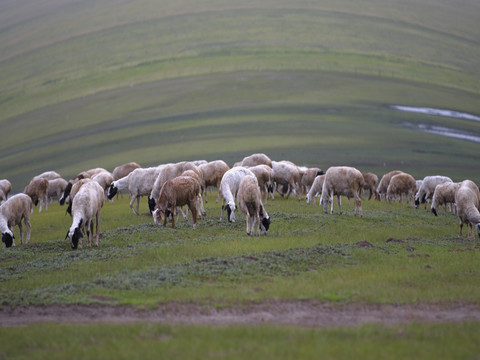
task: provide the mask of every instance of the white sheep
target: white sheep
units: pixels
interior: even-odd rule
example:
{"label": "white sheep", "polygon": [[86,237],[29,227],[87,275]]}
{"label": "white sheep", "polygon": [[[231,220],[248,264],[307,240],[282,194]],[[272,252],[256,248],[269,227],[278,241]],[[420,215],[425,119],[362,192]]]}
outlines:
{"label": "white sheep", "polygon": [[7,200],[8,198],[8,196],[12,188],[12,186],[9,180],[5,179],[1,179],[3,180],[0,180],[0,203]]}
{"label": "white sheep", "polygon": [[312,186],[317,176],[325,174],[324,173],[320,168],[314,167],[312,168],[307,168],[301,169],[301,181],[300,186],[301,184],[302,193],[307,194]]}
{"label": "white sheep", "polygon": [[259,188],[263,198],[266,204],[268,197],[269,193],[273,194],[273,169],[267,165],[262,164],[247,168],[254,173],[257,179]]}
{"label": "white sheep", "polygon": [[425,203],[425,209],[426,207],[426,202],[431,201],[434,192],[437,185],[447,182],[454,182],[449,177],[437,175],[435,176],[426,176],[423,180],[421,185],[415,196],[415,207],[418,208],[421,203]]}
{"label": "white sheep", "polygon": [[72,224],[66,236],[70,239],[72,249],[77,249],[77,247],[82,247],[82,239],[84,230],[86,231],[88,242],[88,247],[92,246],[94,234],[94,218],[95,220],[95,245],[99,247],[99,224],[101,216],[101,212],[104,202],[104,191],[100,185],[94,181],[88,181],[80,187],[72,202]]}
{"label": "white sheep", "polygon": [[48,202],[47,198],[48,188],[49,181],[44,178],[35,178],[24,188],[24,193],[28,195],[32,200],[35,206],[39,205],[39,213],[44,205],[47,211],[48,209]]}
{"label": "white sheep", "polygon": [[445,183],[437,185],[434,192],[432,199],[431,210],[434,215],[437,216],[438,207],[443,205],[445,209],[445,216],[447,216],[447,207],[449,206],[453,207],[453,211],[455,211],[455,194],[459,187],[460,187],[460,183],[449,182],[445,182]]}
{"label": "white sheep", "polygon": [[172,218],[172,228],[175,228],[175,208],[187,205],[192,214],[193,220],[193,228],[197,228],[197,211],[196,207],[197,197],[200,193],[200,186],[197,180],[190,176],[179,176],[177,177],[166,181],[162,187],[155,209],[152,214],[155,224],[159,224],[162,220],[165,227],[166,225],[169,210],[171,212]]}
{"label": "white sheep", "polygon": [[457,210],[457,214],[460,224],[459,236],[462,236],[462,230],[464,223],[469,227],[468,236],[470,237],[474,237],[472,228],[475,227],[479,236],[480,236],[480,193],[479,189],[475,183],[469,180],[462,181],[459,187],[455,194],[455,202]]}
{"label": "white sheep", "polygon": [[76,182],[72,187],[68,199],[69,197],[69,204],[67,208],[66,213],[72,215],[72,206],[73,200],[75,196],[78,192],[79,190],[85,183],[93,181],[93,180],[89,178],[85,178]]}
{"label": "white sheep", "polygon": [[87,178],[91,178],[95,175],[101,172],[108,172],[106,169],[102,168],[94,168],[78,173],[73,179],[69,180],[69,181],[59,201],[60,205],[62,205],[67,201],[73,184],[82,179]]}
{"label": "white sheep", "polygon": [[331,167],[326,171],[324,182],[322,189],[321,203],[323,204],[324,212],[327,213],[328,205],[331,202],[331,209],[330,211],[333,215],[333,197],[337,195],[337,201],[339,208],[339,212],[341,215],[341,201],[340,196],[346,196],[349,198],[354,197],[355,206],[354,215],[358,212],[361,217],[363,215],[362,210],[361,198],[360,196],[364,183],[363,177],[360,171],[352,167],[342,166],[338,166],[336,167]]}
{"label": "white sheep", "polygon": [[406,202],[410,201],[413,208],[414,205],[414,198],[416,187],[416,182],[412,175],[406,173],[402,173],[393,176],[390,180],[387,190],[386,197],[387,201],[391,202],[396,201],[402,202],[402,196],[405,195]]}
{"label": "white sheep", "polygon": [[2,242],[4,247],[8,247],[15,246],[13,228],[18,225],[20,236],[20,244],[22,244],[24,236],[22,224],[22,219],[24,223],[27,231],[26,238],[26,244],[30,242],[31,232],[30,215],[32,211],[33,204],[31,198],[27,195],[21,193],[12,196],[1,205],[0,206],[0,230],[2,234]]}
{"label": "white sheep", "polygon": [[364,178],[364,185],[363,190],[365,191],[369,190],[370,192],[368,199],[369,200],[371,200],[372,196],[374,196],[376,200],[380,200],[380,197],[376,189],[376,186],[378,181],[378,177],[376,174],[369,172],[364,172],[366,173],[362,173],[362,174]]}
{"label": "white sheep", "polygon": [[[206,202],[208,203],[207,195],[207,191],[208,187],[216,187],[218,191],[220,184],[221,180],[226,171],[227,171],[231,168],[222,160],[216,160],[206,163],[208,164],[200,164],[198,167],[202,174],[203,183],[202,186],[202,194]],[[221,196],[219,192],[216,200],[217,204]]]}
{"label": "white sheep", "polygon": [[[279,186],[286,188],[286,198],[288,199],[289,195],[293,192],[295,192],[297,198],[300,202],[300,192],[301,174],[299,168],[294,164],[290,162],[284,161],[276,162],[278,161],[272,161],[273,176],[274,186],[277,191]],[[283,196],[283,193],[280,194]]]}
{"label": "white sheep", "polygon": [[266,154],[262,153],[257,153],[246,157],[240,162],[238,166],[249,167],[255,166],[257,165],[264,164],[270,167],[272,167],[272,161]]}
{"label": "white sheep", "polygon": [[57,178],[49,180],[48,179],[47,198],[49,203],[51,204],[53,200],[53,199],[57,199],[59,201],[68,183],[66,180],[60,177],[61,178]]}
{"label": "white sheep", "polygon": [[262,234],[267,234],[270,224],[270,219],[267,212],[266,212],[262,203],[262,196],[257,182],[252,176],[245,176],[240,183],[237,195],[238,207],[246,215],[246,231],[247,235],[260,235],[260,229],[262,230]]}
{"label": "white sheep", "polygon": [[310,187],[309,191],[306,196],[306,200],[307,204],[308,204],[313,200],[315,204],[315,197],[320,196],[321,196],[322,192],[323,185],[325,177],[325,175],[324,174],[316,177],[313,182],[312,186]]}
{"label": "white sheep", "polygon": [[254,173],[250,170],[244,167],[238,166],[239,167],[234,167],[227,171],[222,178],[220,185],[219,191],[223,199],[222,204],[220,220],[221,221],[223,217],[223,211],[227,209],[228,218],[229,222],[235,222],[235,215],[234,213],[236,208],[235,201],[241,180],[246,176],[250,176],[254,178],[258,187],[258,182]]}
{"label": "white sheep", "polygon": [[91,177],[92,180],[97,182],[104,190],[105,196],[106,194],[108,189],[113,181],[114,181],[113,176],[110,172],[106,171],[104,171],[96,174]]}
{"label": "white sheep", "polygon": [[389,183],[392,177],[403,172],[399,170],[395,170],[387,173],[383,175],[379,183],[378,182],[377,192],[380,199],[385,198],[386,200],[386,196]]}

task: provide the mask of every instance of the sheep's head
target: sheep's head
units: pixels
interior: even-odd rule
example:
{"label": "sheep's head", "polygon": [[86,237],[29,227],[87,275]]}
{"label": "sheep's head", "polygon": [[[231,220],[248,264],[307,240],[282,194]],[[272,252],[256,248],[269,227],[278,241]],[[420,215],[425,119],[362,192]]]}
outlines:
{"label": "sheep's head", "polygon": [[263,218],[260,224],[260,227],[262,235],[266,235],[268,233],[269,227],[271,223],[270,218],[268,215],[267,217]]}
{"label": "sheep's head", "polygon": [[70,228],[69,232],[67,234],[66,238],[68,237],[70,240],[72,249],[77,249],[80,241],[82,237],[83,239],[83,234],[81,230],[82,222],[83,224],[83,219],[81,219],[78,225],[74,229]]}
{"label": "sheep's head", "polygon": [[418,208],[420,204],[420,199],[416,197],[415,198],[415,208]]}
{"label": "sheep's head", "polygon": [[311,203],[312,199],[311,195],[309,194],[307,194],[306,197],[306,203],[309,204]]}
{"label": "sheep's head", "polygon": [[236,209],[236,206],[234,202],[231,202],[227,203],[224,209],[227,211],[228,217],[229,222],[235,222],[235,215],[234,213]]}
{"label": "sheep's head", "polygon": [[323,195],[320,201],[321,204],[323,205],[324,213],[328,213],[328,206],[330,202],[330,199],[327,197],[324,198]]}
{"label": "sheep's head", "polygon": [[155,224],[158,225],[162,222],[160,221],[164,221],[165,217],[165,213],[161,210],[158,208],[152,212],[152,214],[154,221]]}
{"label": "sheep's head", "polygon": [[432,205],[431,209],[432,213],[436,216],[438,216],[438,214],[436,208],[435,209]]}
{"label": "sheep's head", "polygon": [[59,201],[60,205],[64,205],[66,200],[69,195],[71,191],[71,189],[73,185],[71,182],[68,182],[67,186],[66,186],[64,191]]}
{"label": "sheep's head", "polygon": [[156,204],[155,200],[153,198],[149,197],[148,199],[148,203],[150,214],[153,214]]}
{"label": "sheep's head", "polygon": [[107,196],[108,200],[112,200],[115,195],[116,195],[118,191],[118,187],[115,186],[115,183],[112,183],[109,188],[108,191]]}
{"label": "sheep's head", "polygon": [[2,233],[2,241],[5,245],[6,248],[12,247],[12,246],[14,243],[14,234],[9,230],[6,232]]}

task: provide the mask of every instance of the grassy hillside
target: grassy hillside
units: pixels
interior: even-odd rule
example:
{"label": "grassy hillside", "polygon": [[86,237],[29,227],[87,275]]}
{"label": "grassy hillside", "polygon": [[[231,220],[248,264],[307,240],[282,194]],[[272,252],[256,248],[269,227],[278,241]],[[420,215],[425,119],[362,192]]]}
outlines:
{"label": "grassy hillside", "polygon": [[480,30],[477,24],[480,5],[475,1],[404,1],[387,3],[380,1],[229,1],[90,1],[54,0],[38,1],[0,1],[0,124],[3,136],[0,145],[0,178],[10,178],[16,191],[21,191],[33,175],[52,168],[67,178],[87,168],[101,166],[110,169],[121,163],[133,160],[145,165],[189,159],[223,159],[231,164],[246,155],[260,150],[277,160],[285,159],[326,168],[331,165],[346,164],[381,174],[399,167],[419,178],[436,172],[458,179],[470,178],[480,183],[479,175],[471,165],[476,158],[478,144],[415,131],[406,124],[441,125],[479,135],[480,126],[478,122],[398,112],[389,108],[391,104],[437,107],[480,114]]}

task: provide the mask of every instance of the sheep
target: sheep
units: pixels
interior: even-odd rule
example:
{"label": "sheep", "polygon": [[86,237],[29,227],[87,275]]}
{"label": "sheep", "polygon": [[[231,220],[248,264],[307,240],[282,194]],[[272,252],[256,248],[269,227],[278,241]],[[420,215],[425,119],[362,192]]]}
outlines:
{"label": "sheep", "polygon": [[358,212],[361,217],[363,215],[362,210],[361,198],[360,196],[364,183],[363,175],[356,168],[344,166],[338,166],[336,167],[331,167],[326,171],[324,182],[322,189],[321,203],[323,204],[324,212],[327,213],[328,205],[331,201],[331,212],[333,215],[333,196],[337,196],[337,201],[339,208],[339,213],[342,214],[340,196],[354,197],[355,205],[354,215]]}
{"label": "sheep", "polygon": [[368,200],[372,200],[371,199],[373,195],[375,196],[375,200],[380,200],[380,196],[375,188],[378,181],[378,177],[376,174],[369,172],[364,172],[366,173],[362,173],[362,174],[364,178],[364,185],[363,190],[369,190],[370,192]]}
{"label": "sheep", "polygon": [[[215,186],[218,191],[220,184],[221,180],[226,171],[227,171],[231,168],[222,160],[216,160],[210,162],[206,164],[200,164],[198,167],[202,174],[203,181],[202,186],[202,194],[206,202],[208,203],[207,195],[207,191],[208,187]],[[216,200],[217,204],[221,196],[219,192]]]}
{"label": "sheep", "polygon": [[298,168],[295,164],[288,162],[283,161],[279,162],[275,161],[272,161],[273,176],[273,180],[276,188],[280,185],[286,187],[286,196],[287,200],[292,191],[295,191],[298,200],[300,201],[300,197],[299,195],[300,191],[299,187],[301,180],[301,176],[300,172]]}
{"label": "sheep", "polygon": [[100,184],[100,185],[104,190],[105,196],[106,194],[108,189],[113,181],[114,181],[113,176],[110,172],[106,171],[102,172],[100,172],[96,174],[91,177],[92,180],[95,181]]}
{"label": "sheep", "polygon": [[97,174],[101,172],[108,172],[106,169],[102,168],[94,168],[79,173],[72,179],[69,181],[65,189],[61,198],[60,199],[60,205],[63,205],[67,200],[71,190],[71,188],[73,184],[82,179],[86,178],[90,178]]}
{"label": "sheep", "polygon": [[[197,196],[196,206],[199,217],[202,217],[206,215],[206,212],[203,203],[203,199],[201,193]],[[196,180],[198,183],[201,190],[201,179],[199,175],[195,171],[191,170],[187,170],[180,175],[181,176],[189,176]],[[186,213],[182,210],[182,207],[177,207],[178,212],[177,213],[179,217],[181,213],[186,221],[188,218],[188,207]],[[178,221],[178,216],[177,218],[177,223]]]}
{"label": "sheep", "polygon": [[72,249],[77,249],[78,247],[82,247],[83,230],[86,230],[88,245],[91,248],[94,235],[94,225],[93,221],[95,218],[95,225],[96,229],[95,236],[95,245],[99,247],[99,224],[101,216],[101,212],[104,202],[104,191],[100,185],[94,181],[87,181],[79,189],[72,202],[72,224],[67,234],[66,238],[68,237],[70,241]]}
{"label": "sheep", "polygon": [[134,162],[130,162],[123,164],[116,167],[114,169],[112,172],[112,176],[114,181],[118,180],[126,176],[132,172],[134,170],[141,167],[138,163]]}
{"label": "sheep", "polygon": [[247,168],[254,173],[257,179],[259,188],[263,198],[266,203],[268,198],[269,193],[273,193],[273,183],[272,179],[273,175],[273,169],[265,164],[262,164]]}
{"label": "sheep", "polygon": [[48,187],[49,181],[44,178],[35,178],[25,187],[24,192],[26,194],[31,198],[36,207],[38,203],[40,203],[39,208],[40,213],[43,205],[48,211],[48,203],[47,199]]}
{"label": "sheep", "polygon": [[92,179],[87,178],[77,181],[72,187],[69,196],[69,204],[65,212],[71,215],[72,215],[72,206],[73,200],[75,196],[78,192],[79,190],[85,183],[93,181]]}
{"label": "sheep", "polygon": [[200,186],[197,180],[190,176],[178,176],[165,182],[160,192],[158,200],[152,215],[155,223],[155,224],[159,224],[161,220],[166,227],[167,217],[167,211],[170,210],[172,215],[172,228],[175,228],[175,210],[177,206],[182,206],[187,205],[192,214],[193,220],[193,229],[197,228],[197,211],[196,207],[197,197],[200,193]]}
{"label": "sheep", "polygon": [[415,207],[418,208],[420,203],[425,203],[425,209],[427,200],[431,200],[436,186],[442,183],[449,182],[453,182],[449,177],[436,175],[438,176],[426,176],[423,180],[421,185],[415,196]]}
{"label": "sheep", "polygon": [[8,196],[12,188],[12,186],[9,180],[5,179],[1,179],[3,180],[0,180],[0,203],[7,200],[8,198]]}
{"label": "sheep", "polygon": [[414,178],[409,174],[405,173],[401,173],[393,176],[390,180],[387,190],[386,197],[387,201],[391,202],[396,201],[402,202],[402,197],[404,194],[407,202],[410,200],[413,208],[414,203],[413,203],[416,186],[416,182]]}
{"label": "sheep", "polygon": [[199,178],[201,178],[201,172],[196,165],[190,162],[183,162],[173,163],[164,165],[159,172],[153,184],[151,192],[148,199],[148,205],[151,214],[154,209],[157,202],[160,191],[163,185],[166,181],[174,178],[181,175],[185,170],[191,170],[197,173]]}
{"label": "sheep", "polygon": [[434,192],[432,199],[431,210],[434,215],[438,216],[437,210],[439,206],[444,205],[445,211],[445,216],[447,216],[447,205],[453,206],[453,210],[455,210],[455,194],[459,187],[460,187],[460,183],[449,182],[445,182],[445,183],[437,185]]}
{"label": "sheep", "polygon": [[310,190],[316,177],[320,175],[323,175],[325,173],[319,168],[314,167],[312,168],[307,168],[303,169],[301,179],[301,183],[300,183],[302,191],[302,193],[307,194]]}
{"label": "sheep", "polygon": [[227,210],[227,213],[229,222],[235,222],[235,215],[234,213],[236,208],[235,201],[241,180],[246,176],[250,176],[254,178],[258,187],[258,182],[256,177],[254,173],[250,170],[244,167],[238,166],[239,167],[234,167],[227,171],[222,178],[220,185],[219,191],[223,199],[220,218],[220,222],[222,219],[224,210]]}
{"label": "sheep", "polygon": [[240,183],[237,195],[238,207],[246,215],[246,232],[248,236],[260,235],[260,227],[262,230],[262,234],[267,234],[270,224],[270,219],[267,212],[266,212],[262,203],[262,196],[256,179],[250,176],[245,176]]}
{"label": "sheep", "polygon": [[472,228],[475,227],[479,236],[480,236],[480,192],[476,184],[468,179],[459,184],[459,187],[455,194],[455,202],[457,210],[457,214],[460,224],[459,236],[462,236],[462,229],[464,224],[467,224],[469,229],[468,233],[468,237],[474,237]]}
{"label": "sheep", "polygon": [[257,153],[246,157],[240,162],[239,166],[248,167],[252,167],[257,165],[264,164],[270,167],[272,167],[272,161],[268,156],[263,153]]}
{"label": "sheep", "polygon": [[22,218],[23,220],[27,231],[26,238],[26,244],[30,242],[31,232],[30,215],[32,211],[33,205],[31,198],[25,194],[20,193],[11,197],[0,206],[0,230],[2,234],[2,242],[4,247],[8,247],[15,246],[13,228],[18,225],[20,236],[20,244],[22,244],[24,236],[22,224]]}
{"label": "sheep", "polygon": [[[118,180],[112,182],[108,190],[107,197],[110,201],[115,196],[117,192],[128,188],[131,197],[130,206],[135,215],[139,215],[139,205],[140,197],[143,196],[150,195],[154,183],[160,171],[166,165],[159,165],[161,166],[146,168],[138,168],[134,170],[128,175]],[[133,204],[137,200],[136,210],[134,209]]]}
{"label": "sheep", "polygon": [[387,191],[389,183],[392,177],[403,172],[399,170],[393,170],[395,171],[391,171],[386,174],[384,174],[379,183],[377,188],[377,192],[380,199],[383,198],[387,199],[386,198]]}
{"label": "sheep", "polygon": [[46,171],[34,177],[32,180],[40,178],[44,178],[50,181],[56,179],[61,178],[61,175],[58,173],[54,171]]}
{"label": "sheep", "polygon": [[312,200],[313,199],[315,203],[315,197],[320,195],[321,197],[323,185],[325,177],[325,175],[324,174],[316,177],[309,191],[306,196],[306,201],[308,205]]}
{"label": "sheep", "polygon": [[61,197],[68,183],[66,180],[60,177],[61,178],[56,178],[48,181],[47,195],[47,199],[50,203],[51,204],[54,198],[60,200]]}

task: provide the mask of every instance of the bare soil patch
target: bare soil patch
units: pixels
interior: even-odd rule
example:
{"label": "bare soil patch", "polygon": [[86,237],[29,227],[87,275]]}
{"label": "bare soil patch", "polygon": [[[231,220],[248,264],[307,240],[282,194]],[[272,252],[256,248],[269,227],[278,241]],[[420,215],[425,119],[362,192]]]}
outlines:
{"label": "bare soil patch", "polygon": [[225,307],[210,306],[193,303],[173,303],[161,304],[155,309],[143,310],[127,306],[93,305],[69,305],[35,306],[10,308],[6,307],[0,309],[0,326],[15,326],[43,322],[66,323],[117,323],[150,322],[174,324],[217,325],[229,325],[233,324],[248,325],[268,324],[318,327],[357,326],[368,323],[398,324],[412,322],[455,322],[480,321],[480,304],[466,304],[462,303],[445,305],[431,304],[400,305],[382,304],[377,305],[352,303],[346,304],[321,303],[313,300],[299,301],[272,300],[260,303]]}

